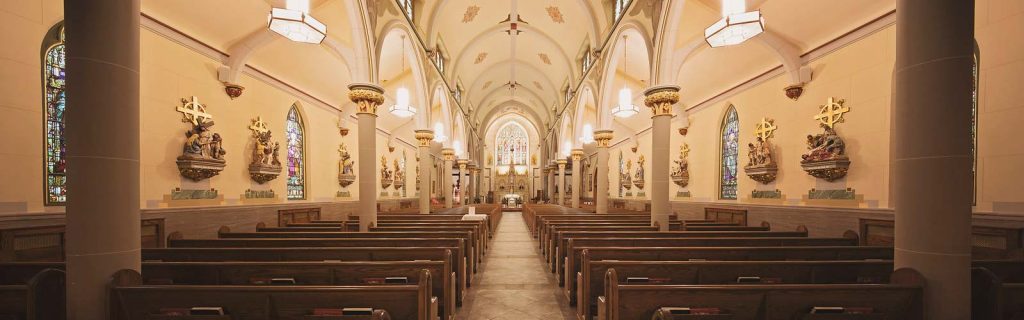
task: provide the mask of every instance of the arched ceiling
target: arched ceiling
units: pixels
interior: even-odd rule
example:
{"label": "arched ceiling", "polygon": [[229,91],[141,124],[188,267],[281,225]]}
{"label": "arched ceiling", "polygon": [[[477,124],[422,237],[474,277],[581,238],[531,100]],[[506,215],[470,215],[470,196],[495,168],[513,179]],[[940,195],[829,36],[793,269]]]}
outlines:
{"label": "arched ceiling", "polygon": [[[474,120],[489,121],[484,117],[497,115],[492,109],[512,100],[531,109],[545,120],[549,120],[551,106],[561,101],[563,85],[566,79],[578,79],[577,60],[585,43],[592,43],[609,23],[597,13],[604,5],[602,0],[517,0],[514,5],[520,20],[519,29],[523,32],[513,37],[506,33],[509,23],[502,23],[513,12],[513,1],[451,0],[425,1],[417,23],[430,45],[443,43],[448,56],[452,79],[460,79],[467,93],[465,102],[475,107]],[[513,92],[507,84],[514,78],[518,88]],[[515,49],[513,55],[512,38],[515,37]]]}

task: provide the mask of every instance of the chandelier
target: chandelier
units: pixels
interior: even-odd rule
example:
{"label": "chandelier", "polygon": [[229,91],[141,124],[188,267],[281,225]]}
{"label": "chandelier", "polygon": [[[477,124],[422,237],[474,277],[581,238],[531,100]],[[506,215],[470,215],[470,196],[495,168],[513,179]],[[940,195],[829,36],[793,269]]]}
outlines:
{"label": "chandelier", "polygon": [[[632,103],[632,94],[631,89],[628,88],[628,84],[624,84],[624,87],[619,92],[618,105],[614,108],[611,111],[614,116],[621,118],[628,118],[639,113],[639,109],[634,105]],[[626,49],[628,45],[628,37],[624,34],[622,43],[623,49],[623,68],[626,70],[630,70],[628,67],[628,53]]]}
{"label": "chandelier", "polygon": [[744,4],[743,0],[723,0],[722,12],[723,18],[705,29],[705,38],[708,44],[712,47],[720,47],[740,44],[753,37],[765,31],[765,23],[760,11],[745,12]]}
{"label": "chandelier", "polygon": [[268,28],[273,31],[293,41],[297,42],[317,44],[321,43],[326,37],[326,26],[308,14],[309,6],[308,0],[289,0],[285,8],[272,8],[269,15]]}
{"label": "chandelier", "polygon": [[[403,86],[397,89],[396,94],[396,103],[389,108],[389,112],[396,116],[403,118],[407,118],[416,114],[416,108],[410,105],[410,101],[409,90]],[[405,37],[403,34],[401,37],[402,46],[402,50],[399,54],[401,58],[401,64],[400,75],[405,69],[404,61],[405,49]]]}

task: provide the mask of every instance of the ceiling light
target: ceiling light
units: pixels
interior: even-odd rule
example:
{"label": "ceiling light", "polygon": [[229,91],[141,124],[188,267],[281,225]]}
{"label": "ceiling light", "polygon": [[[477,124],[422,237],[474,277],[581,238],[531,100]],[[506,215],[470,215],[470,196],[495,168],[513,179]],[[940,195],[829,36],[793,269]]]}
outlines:
{"label": "ceiling light", "polygon": [[624,88],[619,91],[619,102],[618,106],[612,109],[611,111],[614,116],[622,118],[628,118],[639,113],[639,109],[634,105],[632,103],[632,96],[631,89],[627,88]]}
{"label": "ceiling light", "polygon": [[587,123],[583,125],[582,132],[583,130],[581,137],[578,139],[584,144],[586,144],[594,142],[593,131],[592,126],[588,123]]}
{"label": "ceiling light", "polygon": [[745,12],[743,0],[723,0],[722,11],[723,18],[710,26],[705,31],[705,37],[708,44],[712,47],[721,47],[739,44],[765,31],[764,18],[759,11]]}
{"label": "ceiling light", "polygon": [[416,114],[416,108],[410,105],[409,91],[406,87],[401,87],[397,89],[396,96],[396,104],[391,106],[389,109],[389,112],[398,117],[407,118],[412,116]]}
{"label": "ceiling light", "polygon": [[317,44],[321,43],[326,37],[326,26],[308,14],[308,9],[304,10],[292,8],[290,5],[289,8],[272,8],[269,17],[268,28],[273,31],[293,41],[298,42]]}
{"label": "ceiling light", "polygon": [[444,128],[442,123],[437,121],[434,125],[434,141],[439,143],[444,142],[447,138],[444,134]]}

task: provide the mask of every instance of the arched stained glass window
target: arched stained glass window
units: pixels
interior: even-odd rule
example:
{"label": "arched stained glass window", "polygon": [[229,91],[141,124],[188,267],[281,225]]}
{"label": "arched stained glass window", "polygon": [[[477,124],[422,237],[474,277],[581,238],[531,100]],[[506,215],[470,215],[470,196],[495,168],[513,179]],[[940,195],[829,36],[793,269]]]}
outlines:
{"label": "arched stained glass window", "polygon": [[739,146],[738,142],[739,132],[738,116],[734,107],[730,105],[722,122],[721,137],[721,153],[720,192],[719,199],[733,200],[737,199],[737,176],[738,150]]}
{"label": "arched stained glass window", "polygon": [[304,130],[302,120],[296,106],[292,106],[288,113],[286,124],[287,154],[287,168],[288,172],[287,187],[287,198],[290,200],[302,200],[306,198],[305,187],[305,177]]}
{"label": "arched stained glass window", "polygon": [[45,171],[46,205],[64,205],[66,201],[66,143],[64,137],[65,85],[65,72],[66,62],[63,24],[61,23],[51,29],[47,34],[46,39],[43,44],[42,64],[45,117]]}
{"label": "arched stained glass window", "polygon": [[503,165],[527,165],[528,157],[528,137],[525,130],[518,124],[513,122],[505,125],[502,129],[499,130],[495,139],[495,146],[496,164],[500,166]]}

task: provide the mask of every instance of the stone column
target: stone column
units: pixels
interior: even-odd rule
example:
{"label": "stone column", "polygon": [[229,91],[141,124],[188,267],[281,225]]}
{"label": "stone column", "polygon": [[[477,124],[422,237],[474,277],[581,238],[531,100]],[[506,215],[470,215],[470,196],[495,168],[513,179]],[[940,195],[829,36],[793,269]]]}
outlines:
{"label": "stone column", "polygon": [[376,165],[376,131],[377,107],[384,102],[383,89],[375,84],[354,83],[349,85],[349,99],[357,105],[358,138],[358,174],[359,202],[358,209],[360,231],[368,231],[368,227],[377,223],[377,176]]}
{"label": "stone column", "polygon": [[557,200],[557,194],[555,190],[555,179],[557,167],[554,163],[548,165],[548,184],[549,202],[554,204]]}
{"label": "stone column", "polygon": [[558,205],[565,205],[565,196],[566,192],[565,185],[565,168],[567,163],[567,159],[557,159],[556,162],[558,172],[556,182],[558,189]]}
{"label": "stone column", "polygon": [[670,174],[669,160],[671,155],[669,149],[671,133],[672,107],[679,99],[679,86],[655,86],[645,90],[645,105],[652,110],[652,126],[651,181],[651,209],[652,225],[657,221],[661,231],[667,231],[669,226],[669,218],[671,211],[669,200],[669,179]]}
{"label": "stone column", "polygon": [[544,168],[541,168],[543,175],[543,176],[542,180],[543,186],[540,187],[544,190],[544,195],[548,200],[550,203],[551,196],[549,184],[550,178],[549,179],[550,169],[546,167],[542,167]]}
{"label": "stone column", "polygon": [[65,3],[66,12],[67,66],[68,71],[66,102],[76,107],[68,108],[65,116],[68,166],[66,221],[67,296],[66,313],[77,319],[109,319],[107,286],[112,275],[120,269],[140,270],[140,142],[139,132],[140,44],[140,0],[116,0],[74,1],[70,0]]}
{"label": "stone column", "polygon": [[597,214],[608,214],[608,204],[609,182],[608,176],[609,160],[609,146],[613,136],[613,130],[599,130],[594,132],[594,137],[597,147],[596,195],[595,204]]}
{"label": "stone column", "polygon": [[912,268],[920,272],[928,282],[925,288],[925,319],[969,319],[971,315],[971,264],[972,180],[971,119],[975,0],[917,1],[899,0],[896,12],[896,59],[893,76],[892,124],[895,216],[895,268]]}
{"label": "stone column", "polygon": [[442,170],[443,174],[442,180],[442,187],[441,191],[445,199],[445,208],[452,208],[454,194],[453,187],[452,174],[453,162],[455,159],[454,150],[450,148],[442,148],[443,166]]}
{"label": "stone column", "polygon": [[434,136],[433,131],[429,129],[420,129],[415,131],[415,137],[418,142],[420,180],[419,185],[420,192],[419,197],[419,214],[430,214],[430,185],[431,179],[430,146]]}
{"label": "stone column", "polygon": [[468,195],[468,176],[467,172],[468,160],[466,159],[458,159],[456,162],[458,166],[459,170],[459,189],[460,205],[463,205],[467,203],[466,199]]}
{"label": "stone column", "polygon": [[580,197],[583,189],[581,185],[582,177],[582,160],[584,153],[582,149],[574,149],[571,151],[572,165],[572,197],[571,202],[572,208],[580,208]]}
{"label": "stone column", "polygon": [[475,193],[476,189],[475,185],[476,183],[476,165],[471,162],[467,166],[468,173],[467,188],[467,199],[469,199],[468,203],[472,204],[475,197]]}

